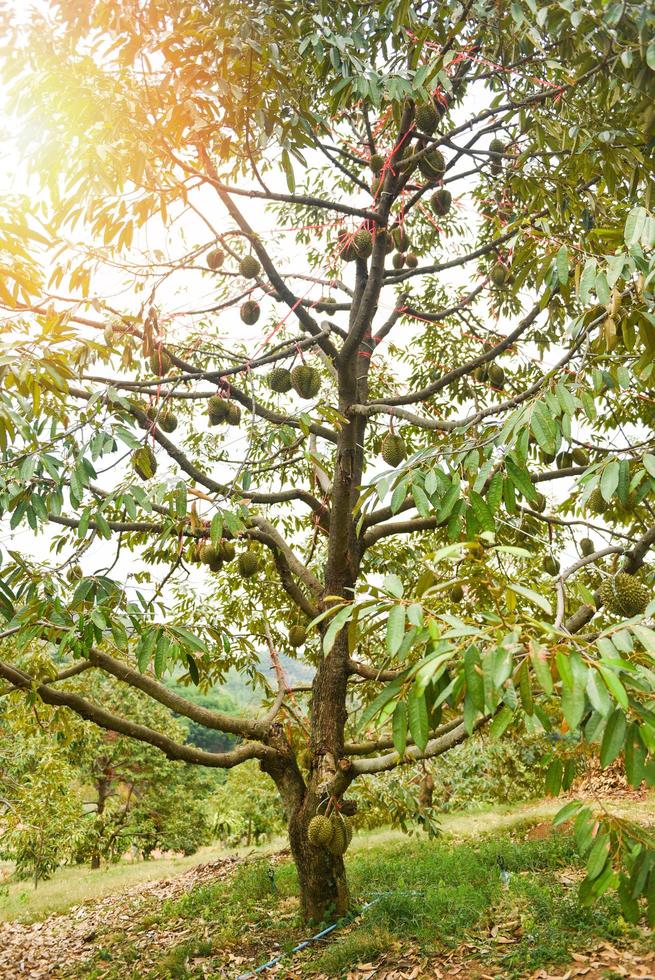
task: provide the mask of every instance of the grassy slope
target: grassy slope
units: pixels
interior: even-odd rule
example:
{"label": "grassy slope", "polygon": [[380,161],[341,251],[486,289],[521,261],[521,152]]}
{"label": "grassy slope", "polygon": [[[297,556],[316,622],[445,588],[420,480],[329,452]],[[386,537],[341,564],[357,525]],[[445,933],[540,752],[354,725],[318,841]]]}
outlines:
{"label": "grassy slope", "polygon": [[[637,930],[624,924],[612,894],[592,909],[580,908],[574,883],[580,866],[571,837],[561,834],[530,841],[517,827],[513,835],[507,830],[453,844],[452,840],[369,838],[348,859],[352,894],[359,903],[381,895],[381,900],[350,925],[291,960],[282,975],[342,977],[359,962],[369,962],[394,947],[403,951],[411,948],[433,957],[467,943],[465,956],[499,966],[504,977],[521,977],[540,966],[568,962],[571,953],[603,939],[620,944],[639,937]],[[205,976],[232,977],[267,960],[274,951],[287,950],[307,933],[297,918],[297,883],[294,869],[288,860],[275,868],[275,891],[271,885],[269,861],[262,859],[241,867],[230,880],[202,887],[145,915],[141,927],[154,935],[146,947],[139,937],[127,943],[122,935],[99,936],[100,949],[72,975],[85,980],[152,980],[189,980]],[[166,950],[156,940],[158,928],[185,936]],[[502,884],[501,867],[509,871],[509,884]]]}

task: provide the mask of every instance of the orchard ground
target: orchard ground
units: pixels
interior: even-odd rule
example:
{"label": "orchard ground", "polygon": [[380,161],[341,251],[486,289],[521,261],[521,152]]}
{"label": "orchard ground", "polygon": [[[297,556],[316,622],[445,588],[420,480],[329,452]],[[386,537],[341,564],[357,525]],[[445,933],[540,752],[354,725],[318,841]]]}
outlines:
{"label": "orchard ground", "polygon": [[[550,829],[550,819],[563,801],[547,800],[518,807],[443,816],[443,836],[433,841],[388,830],[357,834],[348,857],[353,894],[360,906],[377,898],[378,902],[331,935],[264,974],[280,978],[329,977],[369,978],[528,977],[645,978],[655,976],[655,941],[650,933],[623,921],[618,902],[611,893],[590,909],[579,906],[576,887],[585,872],[570,834]],[[93,872],[83,869],[63,869],[35,890],[24,883],[5,884],[0,901],[0,976],[41,978],[66,977],[88,980],[152,980],[211,977],[232,980],[308,937],[308,929],[299,922],[296,873],[281,840],[254,851],[205,848],[193,857],[135,864],[123,863]],[[650,793],[641,799],[611,800],[612,812],[651,824],[655,800]]]}

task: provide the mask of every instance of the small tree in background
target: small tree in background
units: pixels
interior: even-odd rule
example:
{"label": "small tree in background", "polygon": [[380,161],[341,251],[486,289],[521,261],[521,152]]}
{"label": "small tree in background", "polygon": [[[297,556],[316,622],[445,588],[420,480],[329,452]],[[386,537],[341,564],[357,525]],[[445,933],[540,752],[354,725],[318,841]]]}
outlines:
{"label": "small tree in background", "polygon": [[[59,864],[85,861],[95,869],[104,861],[116,861],[133,848],[147,858],[155,849],[180,851],[189,855],[210,839],[210,829],[206,802],[217,781],[195,768],[177,766],[145,744],[82,723],[60,711],[18,702],[14,696],[0,715],[2,751],[0,758],[0,795],[3,799],[3,853],[16,862],[16,873],[21,877],[48,878]],[[105,678],[95,677],[84,691],[127,718],[137,718],[173,738],[184,740],[187,726],[175,721],[167,709],[128,687],[113,687]]]}
{"label": "small tree in background", "polygon": [[[655,538],[652,437],[653,307],[653,12],[651,3],[566,2],[313,4],[176,3],[127,6],[115,0],[75,4],[51,0],[45,12],[6,20],[6,64],[24,169],[41,194],[3,205],[4,260],[0,504],[9,528],[54,529],[51,559],[8,548],[1,581],[5,636],[48,641],[65,666],[5,657],[0,674],[9,685],[189,763],[226,769],[257,758],[283,799],[304,911],[310,919],[347,908],[345,796],[352,780],[441,755],[482,727],[569,728],[599,747],[604,763],[623,753],[630,781],[654,780],[653,633],[642,620],[652,593],[644,561]],[[625,915],[638,916],[637,896],[654,884],[650,853],[610,816],[599,824],[583,809],[575,824],[582,849],[590,853],[587,899],[620,881]],[[84,685],[98,670],[198,723],[241,740],[224,752],[205,751],[102,705]],[[234,666],[266,694],[256,718],[204,710],[162,684],[166,671],[185,669],[192,684],[218,680]],[[277,658],[281,649],[316,668],[311,685],[290,683]],[[138,558],[137,587],[128,592],[113,566],[128,551]],[[548,775],[554,793],[573,775],[557,756]],[[259,665],[266,646],[277,673],[272,685]],[[105,561],[86,549],[97,540],[116,554]]]}

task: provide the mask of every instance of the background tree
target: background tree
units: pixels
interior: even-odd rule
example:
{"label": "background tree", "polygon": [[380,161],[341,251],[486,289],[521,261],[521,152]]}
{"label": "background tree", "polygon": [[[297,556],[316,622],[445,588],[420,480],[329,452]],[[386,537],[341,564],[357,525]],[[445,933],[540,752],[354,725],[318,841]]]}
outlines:
{"label": "background tree", "polygon": [[[654,539],[650,385],[655,345],[652,284],[653,12],[649,3],[516,2],[332,4],[71,3],[52,0],[47,11],[4,24],[6,69],[23,169],[40,192],[4,205],[5,321],[0,426],[4,456],[0,504],[11,528],[53,526],[52,559],[9,548],[2,578],[4,636],[47,640],[71,668],[2,661],[0,674],[9,684],[189,763],[226,768],[257,758],[283,798],[305,912],[315,918],[348,905],[340,817],[328,848],[309,842],[308,828],[318,812],[349,810],[344,794],[354,779],[443,754],[484,725],[498,736],[512,724],[535,730],[561,724],[598,743],[604,762],[623,752],[631,781],[652,780],[655,722],[651,709],[655,634],[640,621],[651,593],[636,577]],[[102,671],[198,723],[241,740],[221,753],[188,746],[73,691],[65,674]],[[638,916],[637,896],[655,885],[648,850],[608,816],[601,828],[584,809],[576,822],[581,847],[591,853],[586,898],[620,881],[625,914]],[[191,683],[210,683],[234,665],[268,695],[256,719],[206,711],[161,684],[163,675],[183,665]],[[288,681],[277,655],[282,648],[316,667],[308,697]],[[138,557],[135,589],[124,589],[119,562],[127,551]],[[557,756],[548,775],[553,792],[573,775]],[[275,685],[259,663],[266,642],[275,671]],[[71,588],[65,580],[82,558],[83,577]]]}
{"label": "background tree", "polygon": [[[5,697],[0,714],[2,745],[0,760],[0,795],[2,799],[2,849],[5,857],[15,861],[17,875],[45,879],[61,864],[86,861],[96,868],[104,861],[117,861],[133,847],[146,858],[156,849],[181,851],[189,855],[210,839],[209,794],[216,789],[216,778],[193,767],[180,767],[143,743],[86,724],[79,718],[41,704],[33,704],[15,694]],[[174,739],[185,741],[188,726],[174,720],[169,710],[129,687],[112,685],[100,674],[85,684],[84,693],[124,717],[135,718]]]}

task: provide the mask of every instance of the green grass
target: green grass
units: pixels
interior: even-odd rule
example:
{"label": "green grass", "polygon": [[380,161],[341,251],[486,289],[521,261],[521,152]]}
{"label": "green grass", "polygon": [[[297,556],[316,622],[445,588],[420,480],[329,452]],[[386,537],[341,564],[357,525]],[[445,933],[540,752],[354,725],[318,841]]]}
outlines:
{"label": "green grass", "polygon": [[[524,840],[525,825],[514,834],[506,832],[456,844],[451,840],[369,838],[347,860],[352,895],[359,905],[377,895],[377,903],[332,936],[299,955],[293,964],[302,963],[307,978],[318,971],[338,979],[357,963],[374,959],[395,945],[402,949],[412,944],[426,954],[435,955],[466,942],[479,952],[471,954],[501,966],[506,977],[519,977],[542,966],[566,963],[572,950],[581,949],[602,938],[616,943],[638,934],[622,922],[617,901],[610,894],[596,908],[581,908],[567,875],[580,864],[572,839],[561,834],[541,840]],[[120,938],[114,943],[101,938],[105,951],[83,966],[75,976],[108,980],[185,980],[208,975],[229,978],[238,971],[228,966],[229,950],[247,958],[241,969],[263,963],[274,951],[287,950],[309,934],[297,917],[297,878],[291,862],[274,865],[274,889],[267,859],[240,867],[232,878],[199,888],[153,912],[142,922],[144,929],[178,928],[185,939],[166,951],[139,948],[139,960]],[[501,866],[510,873],[507,888],[501,880]]]}

